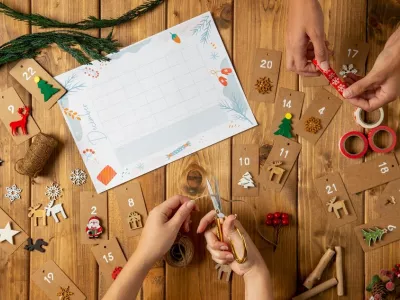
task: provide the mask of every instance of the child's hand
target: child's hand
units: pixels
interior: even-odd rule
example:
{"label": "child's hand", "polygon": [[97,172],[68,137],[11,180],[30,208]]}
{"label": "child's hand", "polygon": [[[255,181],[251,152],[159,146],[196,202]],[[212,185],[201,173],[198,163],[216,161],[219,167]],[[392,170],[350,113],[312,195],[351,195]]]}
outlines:
{"label": "child's hand", "polygon": [[287,69],[295,72],[303,76],[318,76],[320,73],[310,61],[316,58],[321,68],[325,70],[329,68],[328,56],[330,52],[327,47],[327,43],[325,39],[324,26],[324,19],[322,10],[318,0],[294,0],[289,2],[289,10],[286,34],[286,59]]}
{"label": "child's hand", "polygon": [[[259,276],[260,275],[264,275],[268,273],[268,271],[263,259],[258,250],[249,236],[235,216],[231,215],[226,218],[223,223],[222,229],[224,236],[224,243],[219,241],[217,237],[217,227],[206,231],[207,226],[213,223],[217,212],[213,210],[203,217],[197,229],[197,233],[201,233],[205,231],[204,236],[205,236],[207,244],[207,248],[215,262],[219,264],[225,264],[230,265],[231,269],[237,274],[241,276],[246,276],[251,274]],[[229,243],[229,239],[231,239],[239,257],[243,257],[244,249],[241,238],[235,229],[235,225],[239,230],[245,239],[247,246],[247,261],[241,264],[236,262],[231,251]]]}
{"label": "child's hand", "polygon": [[178,233],[181,228],[188,233],[191,220],[191,212],[195,210],[199,211],[198,207],[194,204],[196,203],[185,196],[175,195],[156,207],[150,212],[145,225],[136,251],[146,264],[150,267],[166,253],[171,247],[176,238]]}

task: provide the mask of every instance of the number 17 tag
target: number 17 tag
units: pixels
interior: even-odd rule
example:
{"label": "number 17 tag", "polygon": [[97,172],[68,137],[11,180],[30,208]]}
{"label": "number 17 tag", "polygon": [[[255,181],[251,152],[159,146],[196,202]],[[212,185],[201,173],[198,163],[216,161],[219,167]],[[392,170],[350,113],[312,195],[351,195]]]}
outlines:
{"label": "number 17 tag", "polygon": [[141,188],[140,183],[131,181],[125,184],[114,189],[118,203],[121,218],[125,233],[129,237],[136,236],[140,235],[145,224],[147,219],[148,214]]}
{"label": "number 17 tag", "polygon": [[43,290],[49,299],[58,300],[63,298],[61,296],[69,294],[69,299],[83,300],[87,298],[78,288],[66,274],[56,265],[54,261],[50,260],[43,265],[34,273],[32,274],[32,278],[33,282]]}

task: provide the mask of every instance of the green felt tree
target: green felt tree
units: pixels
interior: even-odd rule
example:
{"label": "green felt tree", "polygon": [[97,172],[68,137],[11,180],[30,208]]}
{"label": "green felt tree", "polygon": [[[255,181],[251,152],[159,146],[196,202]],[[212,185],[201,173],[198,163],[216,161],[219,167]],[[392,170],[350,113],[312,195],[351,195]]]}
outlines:
{"label": "green felt tree", "polygon": [[274,135],[279,135],[283,136],[287,138],[292,138],[292,134],[291,132],[292,128],[291,124],[292,124],[291,118],[292,120],[292,116],[290,113],[286,113],[284,118],[279,126],[279,128],[275,133],[274,131]]}
{"label": "green felt tree", "polygon": [[370,247],[371,245],[371,241],[376,244],[377,240],[381,240],[383,235],[386,233],[386,230],[375,227],[375,229],[370,229],[366,230],[362,229],[362,231],[364,238],[368,244]]}
{"label": "green felt tree", "polygon": [[55,88],[50,84],[40,78],[41,77],[36,76],[34,79],[41,91],[41,92],[44,96],[44,101],[47,102],[53,95],[57,93],[60,89]]}

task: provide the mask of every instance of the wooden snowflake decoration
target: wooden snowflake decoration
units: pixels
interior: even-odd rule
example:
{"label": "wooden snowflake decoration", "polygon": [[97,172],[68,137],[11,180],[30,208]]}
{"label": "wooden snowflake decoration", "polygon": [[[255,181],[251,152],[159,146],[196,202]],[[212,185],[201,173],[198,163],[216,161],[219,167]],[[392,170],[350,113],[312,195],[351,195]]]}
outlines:
{"label": "wooden snowflake decoration", "polygon": [[79,186],[84,184],[85,182],[86,184],[87,176],[86,172],[80,169],[76,169],[72,171],[70,175],[70,179],[74,185],[75,185]]}
{"label": "wooden snowflake decoration", "polygon": [[74,295],[74,293],[70,291],[69,290],[70,287],[69,286],[66,288],[60,287],[60,291],[57,293],[57,297],[58,295],[59,299],[64,300],[70,300],[71,298],[70,296]]}
{"label": "wooden snowflake decoration", "polygon": [[45,194],[49,200],[55,200],[61,197],[62,191],[62,189],[58,183],[52,183],[52,185],[50,186],[46,186],[46,190]]}
{"label": "wooden snowflake decoration", "polygon": [[305,122],[305,130],[308,132],[316,134],[318,131],[322,129],[321,120],[321,119],[313,117],[309,117]]}
{"label": "wooden snowflake decoration", "polygon": [[350,73],[355,74],[359,73],[358,72],[358,70],[354,68],[354,65],[353,64],[345,65],[346,64],[342,65],[342,69],[339,74],[343,77],[347,77],[345,76]]}
{"label": "wooden snowflake decoration", "polygon": [[255,85],[256,90],[261,94],[264,94],[272,92],[272,86],[273,88],[272,81],[269,79],[271,78],[263,77],[258,79]]}
{"label": "wooden snowflake decoration", "polygon": [[9,199],[11,201],[9,202],[13,202],[17,199],[21,199],[20,193],[22,192],[22,189],[18,188],[15,184],[10,187],[6,187],[7,194],[6,192],[5,197]]}

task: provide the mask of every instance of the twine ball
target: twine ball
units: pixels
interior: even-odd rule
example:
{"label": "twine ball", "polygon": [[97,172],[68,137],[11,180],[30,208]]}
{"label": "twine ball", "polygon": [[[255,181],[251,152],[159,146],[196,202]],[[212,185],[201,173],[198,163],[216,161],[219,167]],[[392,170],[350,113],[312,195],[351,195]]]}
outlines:
{"label": "twine ball", "polygon": [[180,235],[166,254],[164,258],[165,260],[170,266],[180,268],[188,266],[191,262],[193,258],[194,254],[194,245],[190,238],[186,236]]}

